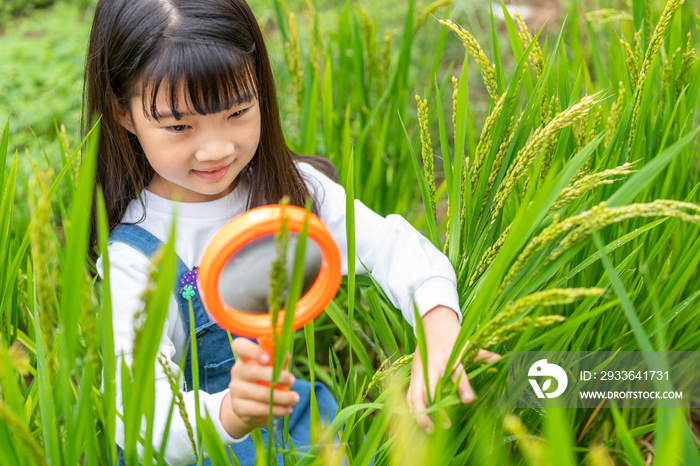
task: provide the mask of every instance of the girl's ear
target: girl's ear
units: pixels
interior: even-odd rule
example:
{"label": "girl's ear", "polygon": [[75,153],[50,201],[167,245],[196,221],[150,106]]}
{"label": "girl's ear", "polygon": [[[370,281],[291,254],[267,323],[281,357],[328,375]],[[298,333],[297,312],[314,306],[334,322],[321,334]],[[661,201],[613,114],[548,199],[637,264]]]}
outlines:
{"label": "girl's ear", "polygon": [[133,123],[130,115],[128,111],[121,105],[119,103],[115,97],[114,101],[114,105],[116,109],[117,113],[117,117],[120,125],[124,127],[128,131],[135,134]]}

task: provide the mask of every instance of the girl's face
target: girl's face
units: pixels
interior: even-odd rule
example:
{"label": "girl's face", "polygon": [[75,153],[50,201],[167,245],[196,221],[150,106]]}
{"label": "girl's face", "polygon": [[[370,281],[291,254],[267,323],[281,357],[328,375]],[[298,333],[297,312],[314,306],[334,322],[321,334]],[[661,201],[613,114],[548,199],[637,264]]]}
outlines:
{"label": "girl's face", "polygon": [[258,147],[261,126],[259,104],[255,97],[249,102],[243,102],[221,113],[202,115],[191,113],[184,105],[188,97],[185,92],[183,84],[177,89],[179,106],[178,111],[182,114],[179,121],[173,117],[164,93],[159,90],[156,100],[157,115],[162,115],[159,122],[142,112],[142,100],[140,95],[132,99],[128,113],[118,105],[120,124],[137,137],[149,162],[156,173],[147,189],[151,192],[167,199],[172,199],[177,192],[182,202],[202,202],[215,200],[225,196],[235,189],[238,175],[254,156]]}

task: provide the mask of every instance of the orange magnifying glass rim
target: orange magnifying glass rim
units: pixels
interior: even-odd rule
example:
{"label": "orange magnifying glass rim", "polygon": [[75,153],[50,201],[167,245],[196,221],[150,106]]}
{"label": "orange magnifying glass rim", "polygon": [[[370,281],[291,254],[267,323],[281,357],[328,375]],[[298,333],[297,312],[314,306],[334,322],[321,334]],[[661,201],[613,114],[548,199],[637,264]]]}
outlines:
{"label": "orange magnifying glass rim", "polygon": [[[223,226],[211,241],[202,258],[198,273],[198,286],[201,299],[210,315],[223,328],[236,335],[251,338],[267,337],[272,334],[272,314],[249,314],[228,306],[221,299],[218,286],[221,273],[232,256],[249,242],[264,236],[277,233],[281,226],[283,214],[287,219],[290,233],[300,233],[307,215],[307,211],[301,207],[288,205],[269,205],[252,209],[236,217]],[[317,279],[308,291],[298,300],[292,326],[294,330],[301,328],[319,315],[332,300],[340,285],[342,277],[340,269],[340,250],[327,229],[316,215],[308,213],[307,236],[319,246],[322,255],[321,266]],[[280,310],[277,323],[277,333],[281,332],[285,310]]]}

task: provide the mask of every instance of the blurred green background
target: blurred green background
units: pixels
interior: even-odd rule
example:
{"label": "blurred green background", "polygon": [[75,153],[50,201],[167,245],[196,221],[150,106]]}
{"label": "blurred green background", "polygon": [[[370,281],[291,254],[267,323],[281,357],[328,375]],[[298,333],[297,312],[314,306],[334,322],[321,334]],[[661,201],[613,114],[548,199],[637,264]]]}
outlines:
{"label": "blurred green background", "polygon": [[[0,119],[3,125],[11,111],[9,158],[19,149],[21,174],[28,174],[30,169],[25,151],[40,165],[49,164],[56,169],[60,167],[57,152],[48,148],[56,141],[55,125],[65,125],[68,138],[73,148],[79,143],[83,69],[92,16],[97,0],[3,0],[0,11]],[[456,2],[435,10],[435,18],[428,16],[415,39],[411,74],[419,73],[432,65],[435,42],[441,28],[436,18],[449,17],[482,38],[490,37],[489,22],[489,2],[482,0]],[[286,92],[289,79],[285,72],[282,41],[276,23],[273,2],[269,0],[249,0],[249,4],[258,18],[262,18],[264,31],[270,51],[280,93]],[[381,49],[385,35],[401,29],[408,4],[401,0],[383,0],[374,2],[360,1],[370,19],[378,25],[375,35]],[[539,1],[520,8],[534,30],[545,24],[545,32],[558,31],[563,13],[573,7],[554,1]],[[488,105],[488,98],[476,67],[471,70],[470,108],[476,121],[481,121]],[[341,3],[336,0],[315,0],[313,5],[321,15],[324,30],[334,30],[339,17]],[[464,56],[464,48],[458,40],[448,40],[442,63],[443,69],[452,65],[458,71]],[[289,0],[289,9],[298,15],[302,54],[309,54],[303,0]],[[395,35],[392,42],[391,59],[397,59],[401,38]],[[417,3],[415,11],[420,12],[431,3]],[[296,111],[293,107],[282,107],[284,122],[286,113]],[[492,48],[488,41],[483,41],[482,46],[489,54]],[[508,40],[504,24],[500,24],[505,44]],[[428,77],[413,82],[430,83]],[[512,56],[503,56],[505,67]],[[414,90],[424,95],[424,88]]]}

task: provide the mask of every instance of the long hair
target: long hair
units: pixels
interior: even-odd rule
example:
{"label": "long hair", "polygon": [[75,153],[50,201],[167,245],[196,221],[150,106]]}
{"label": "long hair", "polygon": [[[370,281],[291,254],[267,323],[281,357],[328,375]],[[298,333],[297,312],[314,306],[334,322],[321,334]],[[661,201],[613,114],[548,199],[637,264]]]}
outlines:
{"label": "long hair", "polygon": [[[176,90],[180,82],[184,84],[194,111],[202,115],[220,112],[255,95],[259,101],[261,120],[260,142],[252,160],[239,175],[246,177],[250,187],[246,209],[278,202],[285,195],[289,196],[291,205],[304,206],[309,191],[294,163],[294,159],[310,163],[335,181],[337,174],[332,164],[324,158],[297,155],[287,147],[281,125],[274,81],[262,33],[254,15],[244,0],[100,0],[96,8],[90,37],[83,91],[82,133],[87,135],[92,117],[101,115],[96,180],[103,190],[110,232],[119,224],[128,206],[151,181],[155,173],[145,156],[137,137],[119,124],[117,105],[129,110],[132,97],[141,95],[144,114],[158,120],[155,102],[159,89],[164,92],[175,117],[179,119]],[[94,204],[90,232],[90,258],[96,260],[96,210]],[[313,212],[318,213],[318,201],[313,198]]]}

